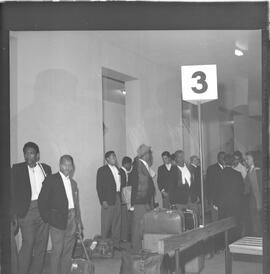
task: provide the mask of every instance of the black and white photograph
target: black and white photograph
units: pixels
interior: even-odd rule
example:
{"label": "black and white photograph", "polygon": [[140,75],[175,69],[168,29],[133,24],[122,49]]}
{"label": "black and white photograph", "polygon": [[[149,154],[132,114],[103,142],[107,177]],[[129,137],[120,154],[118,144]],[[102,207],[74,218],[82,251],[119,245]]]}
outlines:
{"label": "black and white photograph", "polygon": [[156,274],[268,274],[270,269],[269,186],[269,23],[267,2],[189,2],[99,2],[61,1],[56,3],[48,2],[0,3],[1,35],[0,123],[1,129],[1,227],[1,274],[131,274],[135,273]]}

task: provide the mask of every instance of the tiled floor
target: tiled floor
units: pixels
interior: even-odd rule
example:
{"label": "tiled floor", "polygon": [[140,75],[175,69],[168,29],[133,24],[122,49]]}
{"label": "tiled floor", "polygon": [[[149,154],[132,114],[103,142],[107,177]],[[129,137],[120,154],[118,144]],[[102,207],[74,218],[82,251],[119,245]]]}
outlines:
{"label": "tiled floor", "polygon": [[[93,260],[95,267],[95,274],[119,274],[120,267],[121,263],[121,254],[118,252],[116,252],[114,258],[110,259],[95,259]],[[210,259],[205,259],[205,266],[201,273],[202,274],[225,274],[225,260],[224,253],[222,252]],[[236,262],[234,259],[232,267],[232,274],[262,274],[262,265],[261,263],[241,261],[237,260]],[[45,269],[43,274],[50,274],[48,266],[49,266],[49,258],[47,258]]]}

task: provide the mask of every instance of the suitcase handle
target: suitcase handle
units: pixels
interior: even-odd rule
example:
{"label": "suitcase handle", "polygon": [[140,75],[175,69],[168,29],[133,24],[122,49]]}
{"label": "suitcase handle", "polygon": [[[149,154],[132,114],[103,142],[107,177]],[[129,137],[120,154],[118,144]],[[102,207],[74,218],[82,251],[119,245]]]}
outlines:
{"label": "suitcase handle", "polygon": [[78,234],[79,238],[79,239],[81,242],[84,252],[85,255],[88,262],[89,261],[90,263],[90,260],[87,250],[83,241],[82,234],[81,236],[81,232],[80,230]]}

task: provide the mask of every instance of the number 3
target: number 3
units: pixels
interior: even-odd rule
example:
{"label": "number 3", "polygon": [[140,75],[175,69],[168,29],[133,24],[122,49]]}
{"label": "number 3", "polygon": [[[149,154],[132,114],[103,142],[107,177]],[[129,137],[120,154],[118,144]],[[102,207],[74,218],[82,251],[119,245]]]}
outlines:
{"label": "number 3", "polygon": [[206,77],[205,73],[201,71],[199,71],[195,72],[192,76],[192,78],[194,78],[200,77],[197,81],[197,83],[202,85],[202,88],[201,89],[197,89],[197,87],[192,87],[192,90],[196,93],[201,94],[207,91],[208,87],[208,85],[206,81],[205,82],[206,78]]}

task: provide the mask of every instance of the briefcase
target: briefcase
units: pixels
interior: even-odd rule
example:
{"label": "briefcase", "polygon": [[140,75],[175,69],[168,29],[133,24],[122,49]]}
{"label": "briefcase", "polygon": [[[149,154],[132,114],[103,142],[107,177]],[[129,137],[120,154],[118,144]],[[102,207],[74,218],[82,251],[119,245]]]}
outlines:
{"label": "briefcase", "polygon": [[79,232],[79,237],[80,243],[83,249],[84,254],[83,255],[87,259],[79,258],[73,258],[71,267],[70,274],[94,274],[95,270],[94,264],[92,263],[90,259],[85,245],[81,235]]}
{"label": "briefcase", "polygon": [[184,215],[182,211],[178,210],[171,210],[160,208],[155,208],[155,209],[146,213],[143,218],[142,225],[143,229],[143,233],[160,234],[181,234],[184,230]]}
{"label": "briefcase", "polygon": [[167,274],[168,272],[163,262],[163,257],[165,256],[155,253],[150,253],[145,251],[141,251],[137,253],[133,252],[122,252],[121,265],[120,270],[120,274]]}

